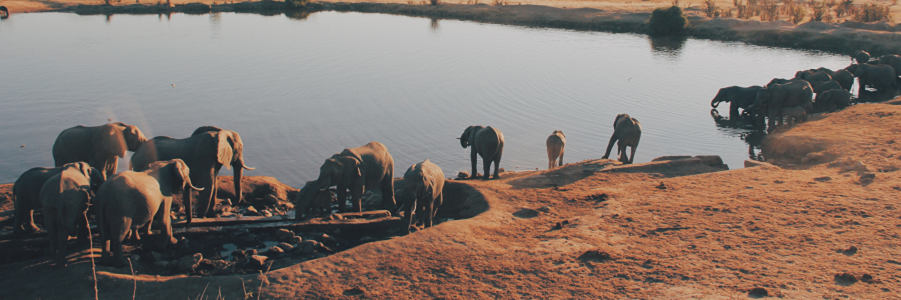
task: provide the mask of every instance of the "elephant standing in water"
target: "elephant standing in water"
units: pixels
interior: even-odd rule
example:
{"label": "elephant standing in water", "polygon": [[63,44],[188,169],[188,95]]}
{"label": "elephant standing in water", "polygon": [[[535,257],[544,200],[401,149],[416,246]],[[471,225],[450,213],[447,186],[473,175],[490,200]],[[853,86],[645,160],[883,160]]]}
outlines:
{"label": "elephant standing in water", "polygon": [[789,124],[795,124],[803,122],[806,122],[807,118],[807,114],[805,109],[800,106],[795,106],[791,107],[781,107],[780,115],[786,117]]}
{"label": "elephant standing in water", "polygon": [[[214,216],[215,212],[218,173],[223,165],[228,169],[234,168],[235,204],[242,201],[241,181],[244,169],[255,170],[245,165],[243,155],[243,142],[237,132],[210,126],[204,126],[195,130],[190,137],[182,139],[175,139],[165,136],[154,137],[137,150],[131,159],[131,168],[136,171],[146,170],[153,162],[180,159],[191,169],[191,182],[203,189],[197,201],[197,216],[201,218]],[[188,224],[192,219],[193,215],[190,190],[185,190],[183,197]]]}
{"label": "elephant standing in water", "polygon": [[[632,118],[627,114],[620,114],[616,116],[614,124],[614,132],[610,139],[603,159],[608,159],[614,143],[617,143],[618,149],[619,161],[625,164],[629,164],[633,163],[635,153],[640,140],[641,132],[641,123],[636,119]],[[626,146],[631,147],[631,155],[627,155]]]}
{"label": "elephant standing in water", "polygon": [[494,178],[499,179],[499,164],[502,158],[504,143],[504,137],[502,132],[490,126],[486,127],[480,125],[476,126],[471,126],[467,127],[459,139],[461,144],[464,149],[471,146],[471,157],[472,173],[469,178],[477,178],[477,155],[482,157],[484,172],[484,180],[490,179],[490,166],[493,161],[494,165]]}
{"label": "elephant standing in water", "polygon": [[760,114],[766,114],[768,118],[768,131],[775,130],[776,122],[778,120],[778,125],[782,125],[781,108],[786,107],[799,106],[803,107],[808,114],[812,112],[812,100],[813,92],[809,83],[802,80],[798,80],[783,84],[772,84],[763,89],[758,92],[755,102],[751,108],[758,110]]}
{"label": "elephant standing in water", "polygon": [[888,54],[880,56],[876,59],[875,63],[872,61],[868,62],[871,64],[875,64],[876,63],[891,66],[895,72],[895,79],[898,80],[897,76],[901,76],[901,56],[894,54]]}
{"label": "elephant standing in water", "polygon": [[4,6],[0,6],[0,19],[4,19],[8,18],[9,14],[9,13],[8,9]]}
{"label": "elephant standing in water", "polygon": [[744,87],[732,86],[731,87],[721,88],[711,102],[711,107],[717,108],[720,102],[726,102],[730,103],[730,119],[737,119],[739,116],[739,107],[748,112],[748,108],[753,104],[757,92],[764,87],[758,86]]}
{"label": "elephant standing in water", "polygon": [[407,169],[404,175],[403,188],[398,196],[403,203],[404,216],[401,222],[402,231],[409,234],[409,229],[412,222],[412,217],[415,207],[415,212],[419,221],[427,228],[432,226],[434,217],[438,209],[443,202],[444,173],[441,168],[427,160],[413,165]]}
{"label": "elephant standing in water", "polygon": [[859,85],[858,92],[860,93],[867,85],[881,91],[886,91],[891,90],[895,87],[896,79],[895,71],[891,66],[883,64],[878,64],[874,65],[868,64],[853,64],[845,68],[848,71],[856,77],[858,77]]}
{"label": "elephant standing in water", "polygon": [[[33,221],[33,211],[42,208],[40,193],[42,188],[47,180],[56,175],[61,173],[64,169],[72,167],[89,172],[90,176],[90,186],[94,192],[104,182],[105,176],[101,171],[83,162],[77,162],[75,163],[69,163],[57,168],[42,168],[44,167],[33,168],[23,173],[16,181],[13,186],[13,200],[15,208],[15,219],[13,229],[15,233],[33,232],[38,230]],[[86,232],[79,234],[86,238]]]}
{"label": "elephant standing in water", "polygon": [[362,212],[362,196],[366,187],[370,189],[380,187],[382,194],[382,206],[393,212],[397,211],[394,193],[394,185],[393,181],[394,161],[392,157],[385,146],[377,141],[373,141],[363,146],[354,148],[346,148],[341,153],[335,154],[324,162],[320,169],[320,173],[317,181],[318,191],[327,191],[330,186],[336,186],[340,211],[346,211],[347,192],[350,190],[353,212]]}
{"label": "elephant standing in water", "polygon": [[76,164],[66,164],[61,171],[47,180],[42,187],[40,193],[40,198],[43,210],[45,228],[48,233],[51,255],[57,267],[66,267],[66,243],[70,235],[76,233],[77,228],[87,228],[88,224],[85,218],[89,203],[93,193],[91,188],[92,182],[92,168]]}
{"label": "elephant standing in water", "polygon": [[816,69],[810,69],[796,72],[794,79],[802,79],[811,83],[818,82],[823,82],[833,80],[830,74],[824,70]]}
{"label": "elephant standing in water", "polygon": [[564,164],[562,162],[564,153],[565,143],[565,137],[562,131],[556,130],[547,138],[546,143],[547,151],[549,163],[548,168],[551,169],[557,166],[561,166]]}
{"label": "elephant standing in water", "polygon": [[[95,212],[101,237],[102,258],[113,266],[120,267],[128,265],[123,256],[122,241],[131,233],[139,240],[138,230],[143,227],[149,236],[154,218],[163,223],[163,247],[178,242],[173,238],[170,213],[172,201],[172,197],[180,192],[188,193],[192,190],[203,190],[192,185],[189,168],[180,158],[171,160],[155,162],[145,168],[144,172],[127,171],[119,174],[105,182],[98,191],[95,198]],[[112,261],[110,261],[110,242],[114,253]]]}
{"label": "elephant standing in water", "polygon": [[855,60],[858,64],[862,64],[866,63],[870,60],[870,56],[868,52],[861,50],[856,50],[852,55],[852,60]]}
{"label": "elephant standing in water", "polygon": [[135,151],[148,140],[135,125],[129,125],[119,122],[92,127],[78,126],[61,131],[52,148],[56,168],[65,164],[82,161],[101,170],[107,178],[115,174],[118,164],[118,158],[124,158],[126,151]]}

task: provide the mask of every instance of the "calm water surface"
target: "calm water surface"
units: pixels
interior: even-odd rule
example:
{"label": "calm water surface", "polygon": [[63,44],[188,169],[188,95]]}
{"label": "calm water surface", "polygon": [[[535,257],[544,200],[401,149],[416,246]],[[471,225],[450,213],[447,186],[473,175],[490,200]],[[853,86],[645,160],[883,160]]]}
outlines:
{"label": "calm water surface", "polygon": [[[111,120],[138,125],[148,137],[164,135],[182,139],[200,125],[213,125],[240,132],[245,142],[246,163],[258,169],[244,174],[274,176],[294,187],[317,177],[319,165],[332,154],[376,140],[386,144],[396,162],[396,177],[412,164],[428,158],[443,168],[448,175],[469,170],[469,154],[456,139],[468,125],[491,125],[505,132],[506,145],[501,166],[509,170],[544,169],[547,164],[545,138],[556,129],[567,134],[566,163],[602,157],[617,113],[627,113],[641,121],[644,130],[635,162],[646,162],[657,156],[719,154],[733,168],[740,168],[750,149],[741,137],[747,130],[718,127],[711,117],[709,103],[720,87],[762,85],[774,77],[790,77],[798,70],[824,66],[835,69],[848,65],[849,59],[838,55],[691,39],[671,47],[653,47],[647,36],[533,28],[375,14],[320,12],[303,19],[251,14],[149,15],[80,16],[66,13],[15,14],[0,25],[0,182],[12,182],[30,167],[53,165],[51,146],[60,131],[76,125],[99,125]],[[719,111],[728,115],[727,103]]]}

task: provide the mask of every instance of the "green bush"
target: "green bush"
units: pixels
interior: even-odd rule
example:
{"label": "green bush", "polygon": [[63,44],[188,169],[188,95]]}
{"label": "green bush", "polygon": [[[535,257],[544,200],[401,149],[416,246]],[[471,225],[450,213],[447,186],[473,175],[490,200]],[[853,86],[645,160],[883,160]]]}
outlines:
{"label": "green bush", "polygon": [[681,9],[677,6],[673,6],[668,8],[659,8],[654,10],[649,20],[649,33],[652,35],[664,35],[683,34],[686,28],[687,28],[688,22]]}

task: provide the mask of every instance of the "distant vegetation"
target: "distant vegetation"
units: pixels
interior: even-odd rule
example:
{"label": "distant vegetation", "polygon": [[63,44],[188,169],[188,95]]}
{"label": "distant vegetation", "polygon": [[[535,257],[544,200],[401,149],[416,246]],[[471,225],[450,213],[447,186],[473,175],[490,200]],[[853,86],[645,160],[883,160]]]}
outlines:
{"label": "distant vegetation", "polygon": [[807,21],[838,22],[849,20],[860,22],[875,22],[892,21],[889,10],[892,4],[881,4],[871,3],[859,5],[855,5],[853,0],[813,0],[809,1],[789,0],[733,0],[735,14],[732,7],[717,7],[713,0],[704,0],[701,5],[701,10],[709,17],[733,17],[744,19],[750,19],[757,17],[762,21],[786,20],[796,24]]}
{"label": "distant vegetation", "polygon": [[649,20],[649,30],[651,35],[671,35],[684,33],[685,29],[688,25],[688,21],[684,15],[682,9],[675,5],[668,8],[659,8],[654,10]]}

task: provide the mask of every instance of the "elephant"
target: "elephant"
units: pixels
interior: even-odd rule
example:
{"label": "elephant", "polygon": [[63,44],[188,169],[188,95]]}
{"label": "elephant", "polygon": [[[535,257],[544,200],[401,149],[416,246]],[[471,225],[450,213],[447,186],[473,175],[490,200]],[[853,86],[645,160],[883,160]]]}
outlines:
{"label": "elephant", "polygon": [[830,81],[814,82],[810,82],[811,85],[813,89],[814,93],[818,93],[829,90],[836,89],[842,89],[842,86],[837,81],[833,80],[828,80]]}
{"label": "elephant", "polygon": [[295,219],[300,219],[305,215],[311,216],[315,214],[320,215],[330,212],[332,202],[336,200],[334,195],[328,190],[322,191],[318,190],[317,181],[308,181],[298,193],[295,202]]}
{"label": "elephant", "polygon": [[787,119],[789,124],[794,124],[804,122],[807,120],[807,115],[806,111],[803,107],[799,106],[794,106],[792,107],[782,107],[780,113],[784,117]]}
{"label": "elephant", "polygon": [[484,175],[483,180],[490,180],[491,163],[494,163],[494,178],[499,179],[499,164],[502,158],[504,143],[504,138],[503,133],[499,130],[490,126],[484,127],[479,125],[477,126],[470,126],[465,129],[462,135],[458,138],[463,148],[471,147],[471,161],[472,171],[470,178],[477,178],[477,155],[481,156],[483,163]]}
{"label": "elephant", "polygon": [[812,112],[812,100],[813,92],[809,83],[803,80],[799,80],[783,84],[773,84],[759,91],[754,103],[751,108],[756,109],[762,114],[766,114],[768,118],[768,130],[771,131],[775,129],[777,119],[780,126],[782,125],[781,110],[782,107],[800,106],[804,108],[806,113]]}
{"label": "elephant", "polygon": [[869,53],[863,50],[856,50],[852,55],[852,60],[855,60],[858,64],[862,64],[866,63],[870,60],[870,56]]}
{"label": "elephant", "polygon": [[893,54],[887,54],[881,56],[877,58],[876,62],[887,65],[891,66],[895,72],[895,77],[901,76],[901,56]]}
{"label": "elephant", "polygon": [[41,188],[39,195],[43,210],[45,228],[48,233],[51,255],[57,267],[66,267],[66,243],[70,235],[76,233],[78,228],[87,228],[86,214],[90,200],[93,195],[92,184],[92,168],[85,168],[83,163],[65,164],[58,173],[47,179]]}
{"label": "elephant", "polygon": [[385,146],[377,141],[373,141],[363,146],[354,148],[346,148],[340,153],[335,154],[326,160],[320,168],[320,173],[317,180],[318,191],[326,191],[331,186],[337,186],[336,192],[340,210],[345,212],[348,189],[350,192],[353,212],[362,212],[362,197],[365,188],[380,187],[382,194],[382,205],[392,211],[396,211],[393,176],[394,172],[394,160]]}
{"label": "elephant", "polygon": [[68,163],[83,161],[102,170],[107,178],[115,174],[118,166],[118,158],[124,158],[126,151],[135,151],[148,140],[135,125],[129,125],[119,122],[92,127],[78,126],[66,129],[59,134],[52,148],[56,168]]}
{"label": "elephant", "polygon": [[830,74],[832,76],[833,80],[837,81],[840,85],[842,89],[850,91],[853,84],[854,79],[854,75],[844,69],[840,69]]}
{"label": "elephant", "polygon": [[[780,78],[774,78],[763,87],[767,88],[774,85],[789,84],[787,83],[800,82],[809,83],[809,82],[803,79],[797,78],[788,79]],[[755,95],[755,102],[756,100],[756,93]]]}
{"label": "elephant", "polygon": [[4,19],[8,18],[9,14],[9,13],[8,9],[4,6],[0,6],[0,18]]}
{"label": "elephant", "polygon": [[13,189],[13,200],[15,208],[15,219],[13,229],[15,233],[33,232],[38,230],[33,221],[33,211],[42,208],[42,204],[40,198],[41,189],[46,181],[56,175],[61,173],[64,169],[72,167],[89,172],[90,176],[90,185],[93,191],[96,191],[103,182],[105,177],[102,171],[91,167],[88,163],[82,162],[64,164],[62,167],[50,168],[39,167],[28,170],[19,177],[14,184]]}
{"label": "elephant", "polygon": [[896,77],[894,69],[890,66],[885,64],[878,64],[874,65],[870,64],[852,64],[844,69],[859,79],[859,91],[864,90],[865,86],[870,86],[879,90],[892,90],[895,86]]}
{"label": "elephant", "polygon": [[794,79],[802,79],[811,83],[816,82],[822,82],[832,80],[831,75],[824,70],[809,69],[811,70],[796,71]]}
{"label": "elephant", "polygon": [[814,104],[819,111],[828,111],[833,112],[839,109],[841,109],[850,105],[851,94],[849,91],[842,89],[832,89],[817,94],[815,100]]}
{"label": "elephant", "polygon": [[548,168],[551,169],[557,166],[561,166],[564,164],[562,162],[564,153],[565,143],[565,137],[562,131],[556,130],[547,138],[546,143],[547,151],[549,163]]}
{"label": "elephant", "polygon": [[409,235],[414,207],[418,219],[425,228],[432,227],[434,217],[438,209],[443,202],[444,173],[441,168],[427,160],[413,165],[407,169],[404,175],[403,188],[397,197],[403,202],[404,215],[401,224],[401,230]]}
{"label": "elephant", "polygon": [[711,107],[717,108],[720,102],[730,102],[730,119],[734,119],[738,117],[739,113],[738,109],[741,108],[746,111],[753,103],[757,93],[757,92],[764,87],[758,86],[743,87],[735,86],[730,86],[732,87],[721,88],[711,102]]}
{"label": "elephant", "polygon": [[[633,163],[635,153],[640,140],[641,132],[641,123],[636,119],[631,117],[627,114],[620,114],[616,116],[614,124],[614,132],[609,141],[605,154],[602,158],[604,159],[608,159],[614,143],[617,143],[618,149],[619,161],[625,164],[629,164]],[[627,156],[626,150],[626,146],[631,147],[631,155]]]}
{"label": "elephant", "polygon": [[[164,161],[179,158],[191,169],[191,181],[197,186],[203,188],[197,200],[197,216],[201,218],[213,216],[216,203],[216,197],[218,186],[217,176],[223,164],[227,169],[234,168],[234,180],[236,203],[242,202],[241,181],[244,169],[251,170],[255,169],[245,165],[243,155],[243,143],[238,133],[211,126],[204,126],[195,130],[190,137],[182,139],[175,139],[165,136],[157,136],[147,142],[136,151],[130,160],[130,167],[136,171],[143,171],[152,163],[156,161]],[[190,201],[184,201],[187,221],[189,225],[193,217],[192,205]],[[189,189],[182,198],[190,200]]]}
{"label": "elephant", "polygon": [[[173,195],[183,192],[189,194],[191,190],[204,190],[193,185],[190,178],[190,169],[185,162],[180,159],[153,162],[141,172],[131,171],[122,172],[106,181],[99,189],[94,199],[95,213],[101,236],[102,259],[116,267],[120,267],[127,264],[123,257],[122,243],[126,235],[133,234],[139,240],[138,229],[145,227],[149,236],[154,218],[162,223],[163,249],[166,245],[177,243],[173,237],[170,213]],[[113,257],[110,262],[110,244],[112,244]]]}

